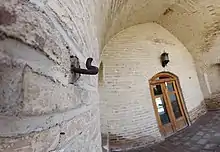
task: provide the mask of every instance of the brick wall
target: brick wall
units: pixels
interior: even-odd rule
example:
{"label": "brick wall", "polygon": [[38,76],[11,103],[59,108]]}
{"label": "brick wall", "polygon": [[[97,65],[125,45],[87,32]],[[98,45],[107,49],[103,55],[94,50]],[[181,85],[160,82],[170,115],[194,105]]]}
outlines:
{"label": "brick wall", "polygon": [[[110,132],[111,134],[115,134],[129,140],[133,140],[141,138],[148,144],[157,141],[162,139],[158,129],[152,104],[148,81],[154,75],[165,70],[174,73],[179,77],[187,110],[191,111],[195,108],[199,107],[203,99],[203,95],[201,91],[194,63],[190,54],[178,40],[162,27],[153,23],[148,23],[131,27],[117,34],[106,46],[102,55],[102,61],[105,69],[104,78],[104,84],[100,85],[101,107],[101,118],[102,132],[105,133]],[[164,70],[160,63],[160,55],[164,50],[169,53],[170,58],[170,62]],[[149,143],[147,142],[149,138]]]}

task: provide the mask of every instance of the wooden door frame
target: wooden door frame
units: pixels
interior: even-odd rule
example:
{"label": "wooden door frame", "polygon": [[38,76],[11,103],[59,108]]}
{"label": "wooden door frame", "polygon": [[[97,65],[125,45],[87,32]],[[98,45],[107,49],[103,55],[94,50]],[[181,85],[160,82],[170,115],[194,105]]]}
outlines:
{"label": "wooden door frame", "polygon": [[[188,111],[187,111],[183,96],[181,87],[180,86],[179,78],[174,74],[170,72],[163,72],[159,73],[155,75],[149,80],[149,84],[151,95],[152,100],[155,113],[156,118],[158,123],[158,125],[160,129],[160,131],[162,126],[160,118],[157,111],[157,106],[155,102],[154,101],[155,96],[153,91],[153,87],[151,87],[155,84],[159,84],[165,82],[174,81],[176,85],[176,86],[173,87],[176,89],[176,90],[178,94],[179,95],[177,95],[181,105],[180,104],[182,111],[183,109],[183,114],[185,118],[188,125],[189,127],[191,124],[188,113]],[[156,80],[156,78],[160,77],[164,77],[165,76],[170,78],[160,80]]]}

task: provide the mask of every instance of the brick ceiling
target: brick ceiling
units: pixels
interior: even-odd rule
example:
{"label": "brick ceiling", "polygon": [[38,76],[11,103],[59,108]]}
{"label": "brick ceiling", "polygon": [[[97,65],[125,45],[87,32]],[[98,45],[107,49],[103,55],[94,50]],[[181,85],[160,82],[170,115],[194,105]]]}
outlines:
{"label": "brick ceiling", "polygon": [[216,0],[157,0],[123,0],[119,1],[115,0],[110,1],[112,2],[106,2],[105,6],[107,7],[104,9],[109,11],[106,14],[105,20],[106,24],[105,40],[104,44],[114,35],[124,29],[134,25],[144,23],[151,22],[155,22],[159,24],[168,30],[180,40],[187,48],[193,55],[198,56],[198,52],[205,51],[209,50],[212,45],[213,39],[214,41],[219,32],[220,22],[219,24],[220,14],[220,1]]}

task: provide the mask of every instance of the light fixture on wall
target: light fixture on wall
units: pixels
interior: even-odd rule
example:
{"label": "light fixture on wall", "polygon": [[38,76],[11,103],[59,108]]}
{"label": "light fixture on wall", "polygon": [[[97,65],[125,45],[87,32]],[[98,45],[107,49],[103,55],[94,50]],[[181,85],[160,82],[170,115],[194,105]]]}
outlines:
{"label": "light fixture on wall", "polygon": [[161,54],[161,63],[164,68],[167,64],[168,64],[170,60],[169,59],[169,54],[165,52]]}

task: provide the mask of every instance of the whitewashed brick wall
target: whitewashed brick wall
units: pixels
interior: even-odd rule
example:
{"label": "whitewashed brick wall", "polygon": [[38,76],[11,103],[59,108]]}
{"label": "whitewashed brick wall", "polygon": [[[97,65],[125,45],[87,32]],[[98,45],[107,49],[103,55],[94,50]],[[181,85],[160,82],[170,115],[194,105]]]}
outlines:
{"label": "whitewashed brick wall", "polygon": [[[161,139],[156,120],[152,103],[148,80],[156,74],[165,70],[176,74],[179,78],[185,101],[188,112],[199,106],[203,100],[203,95],[201,91],[194,63],[191,55],[183,45],[173,36],[169,32],[159,25],[154,23],[147,23],[134,26],[122,31],[113,38],[106,46],[102,55],[102,61],[104,65],[104,83],[100,84],[101,106],[101,116],[102,132],[105,133],[110,132],[113,134],[121,135],[127,139],[133,139],[143,137],[147,140],[152,137],[156,140]],[[165,69],[161,66],[160,60],[160,56],[163,52],[164,51],[169,52],[170,62]]]}

